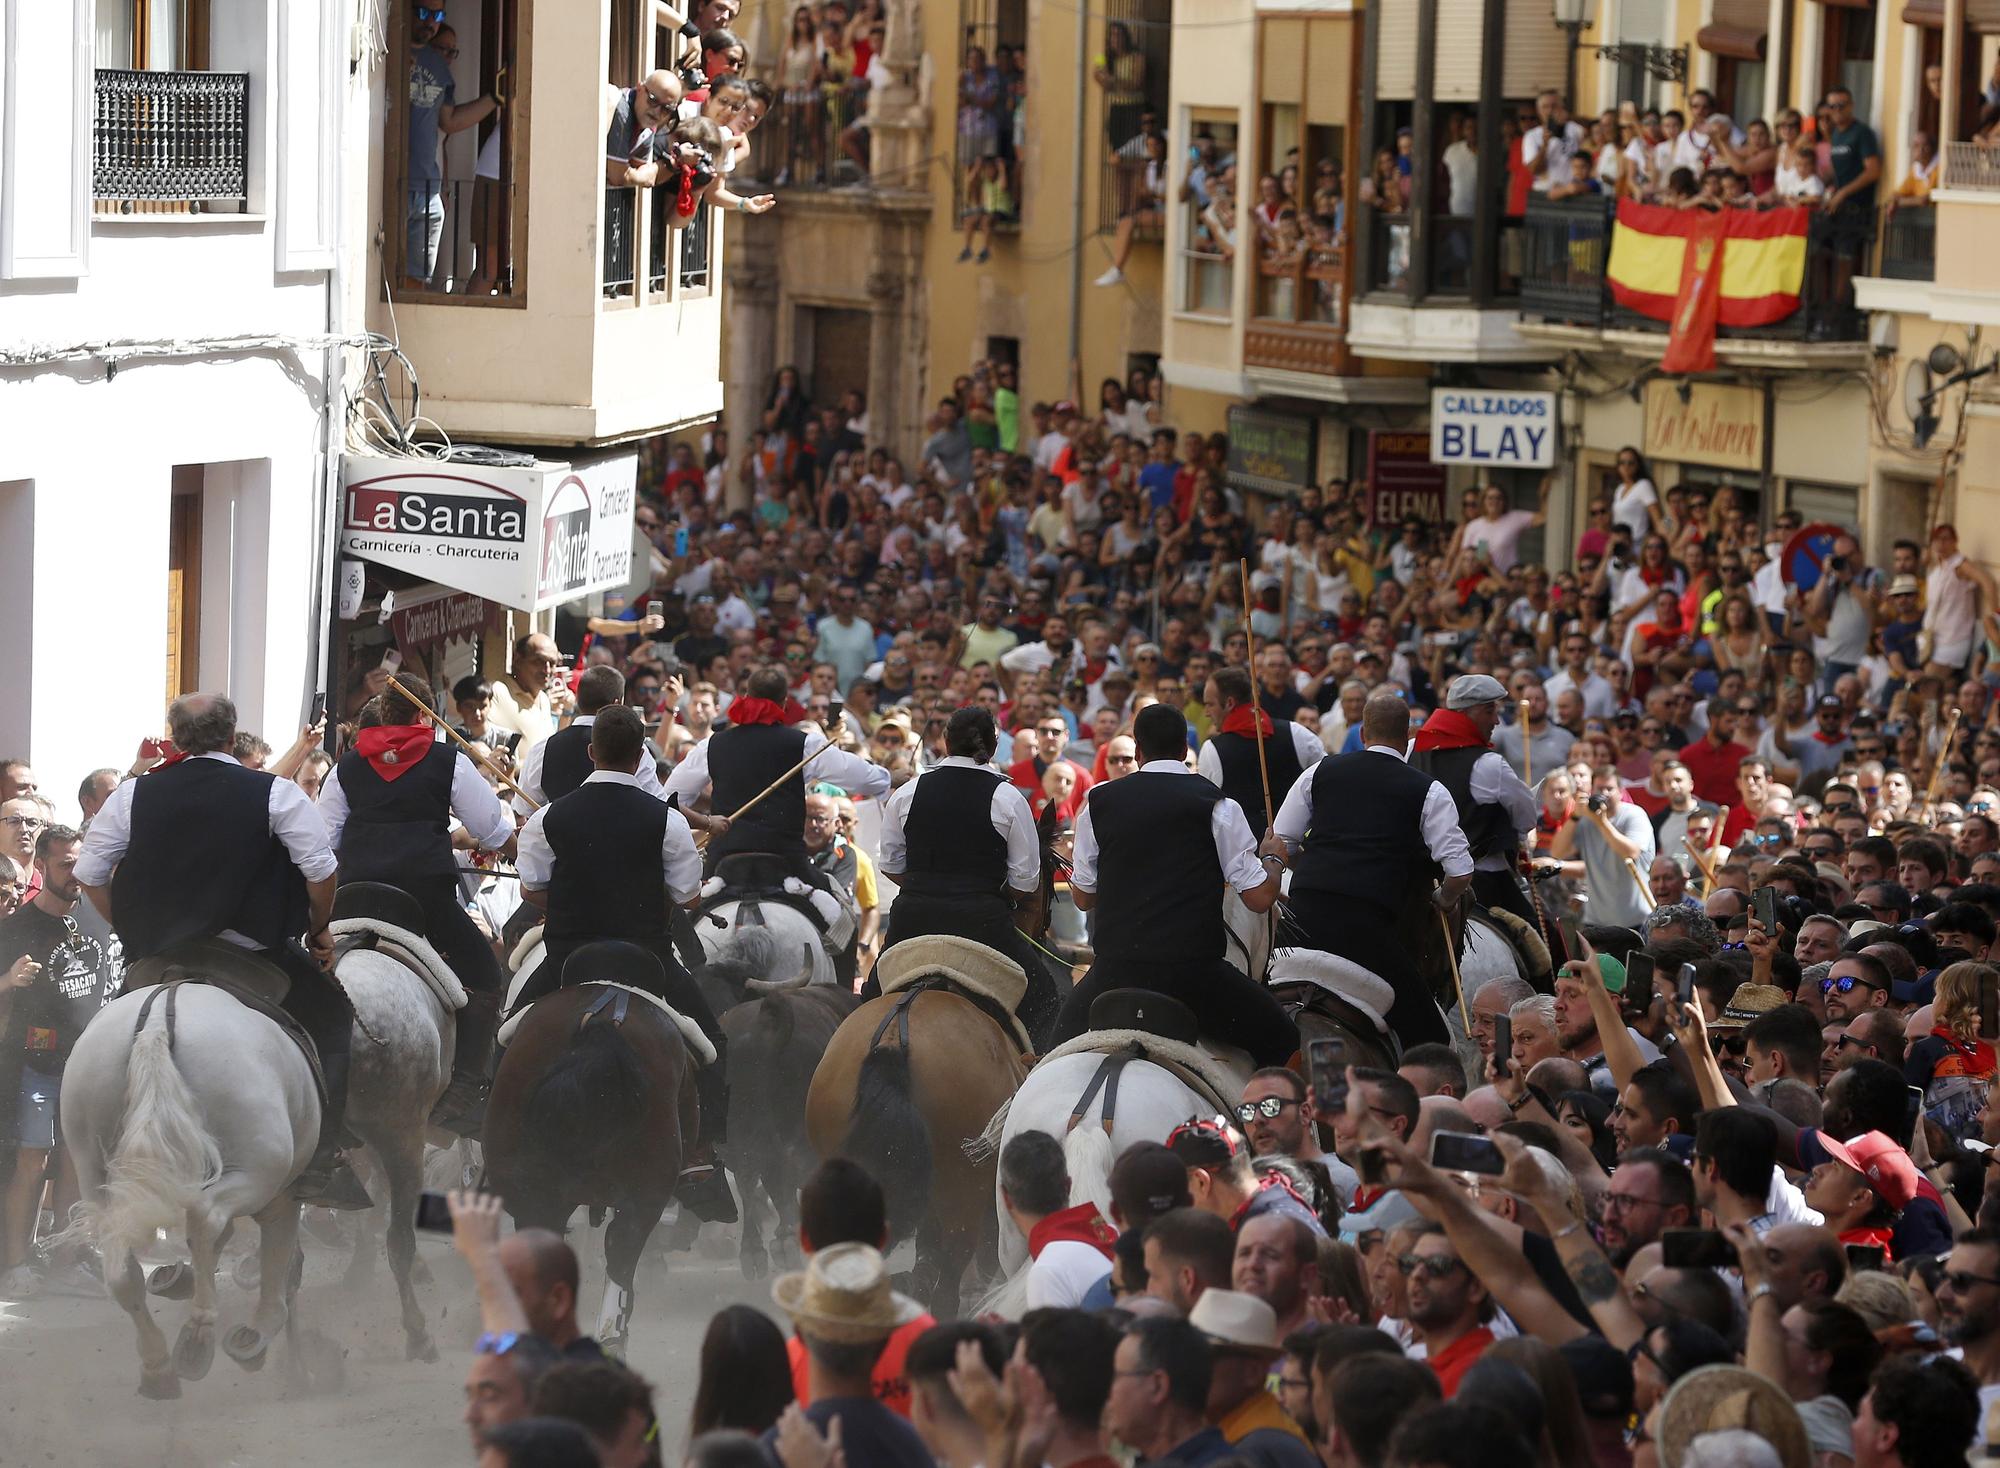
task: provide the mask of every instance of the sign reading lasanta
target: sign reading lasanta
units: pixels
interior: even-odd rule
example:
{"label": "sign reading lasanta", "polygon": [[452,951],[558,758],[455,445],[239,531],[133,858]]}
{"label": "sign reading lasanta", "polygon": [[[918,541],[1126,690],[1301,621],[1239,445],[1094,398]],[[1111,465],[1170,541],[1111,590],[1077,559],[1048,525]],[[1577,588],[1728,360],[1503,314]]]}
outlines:
{"label": "sign reading lasanta", "polygon": [[529,467],[498,467],[348,455],[343,462],[342,546],[346,552],[518,610],[535,611],[574,600],[628,580],[634,518],[636,457],[628,454],[587,463],[538,463]]}

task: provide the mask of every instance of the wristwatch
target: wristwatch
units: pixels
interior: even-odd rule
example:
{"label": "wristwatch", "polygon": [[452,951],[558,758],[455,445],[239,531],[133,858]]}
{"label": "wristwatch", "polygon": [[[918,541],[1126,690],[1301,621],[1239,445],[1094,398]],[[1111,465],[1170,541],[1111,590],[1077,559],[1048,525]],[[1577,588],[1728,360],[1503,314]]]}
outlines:
{"label": "wristwatch", "polygon": [[1754,1305],[1757,1301],[1775,1294],[1775,1287],[1769,1282],[1760,1282],[1750,1290],[1746,1299],[1746,1305]]}

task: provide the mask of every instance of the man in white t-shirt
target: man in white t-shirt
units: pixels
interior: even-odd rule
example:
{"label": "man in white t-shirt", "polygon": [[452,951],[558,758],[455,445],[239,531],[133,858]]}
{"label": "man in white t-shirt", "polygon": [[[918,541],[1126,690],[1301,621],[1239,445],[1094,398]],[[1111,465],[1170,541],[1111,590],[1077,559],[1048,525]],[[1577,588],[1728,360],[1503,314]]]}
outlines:
{"label": "man in white t-shirt", "polygon": [[1942,522],[1932,532],[1927,576],[1923,629],[1930,639],[1925,671],[1938,676],[1953,676],[1969,662],[1978,623],[1978,607],[1974,592],[1983,592],[1988,610],[1995,609],[1995,585],[1990,573],[1961,553],[1954,525]]}
{"label": "man in white t-shirt", "polygon": [[1564,691],[1574,689],[1582,700],[1586,717],[1611,718],[1616,706],[1615,693],[1609,682],[1592,669],[1591,662],[1594,649],[1588,637],[1582,631],[1573,629],[1565,633],[1562,645],[1563,666],[1544,684],[1545,696],[1552,705]]}
{"label": "man in white t-shirt", "polygon": [[1477,160],[1475,148],[1476,117],[1469,113],[1457,113],[1449,123],[1454,138],[1442,153],[1442,162],[1448,176],[1448,208],[1451,216],[1469,218],[1475,213],[1477,192]]}
{"label": "man in white t-shirt", "polygon": [[1069,1204],[1070,1183],[1061,1144],[1045,1131],[1025,1131],[1008,1140],[999,1157],[1001,1201],[1011,1220],[1027,1239],[1031,1261],[1026,1280],[1026,1310],[1079,1307],[1086,1293],[1110,1272],[1115,1232],[1093,1203]]}
{"label": "man in white t-shirt", "polygon": [[1661,114],[1656,110],[1648,108],[1641,115],[1638,131],[1623,151],[1625,166],[1635,192],[1639,197],[1651,197],[1663,181],[1656,174],[1658,150],[1663,138]]}
{"label": "man in white t-shirt", "polygon": [[1553,184],[1567,180],[1569,173],[1569,161],[1583,145],[1584,133],[1580,125],[1571,119],[1564,99],[1560,93],[1552,89],[1538,95],[1536,107],[1541,122],[1522,136],[1522,161],[1532,175],[1532,190],[1545,195]]}

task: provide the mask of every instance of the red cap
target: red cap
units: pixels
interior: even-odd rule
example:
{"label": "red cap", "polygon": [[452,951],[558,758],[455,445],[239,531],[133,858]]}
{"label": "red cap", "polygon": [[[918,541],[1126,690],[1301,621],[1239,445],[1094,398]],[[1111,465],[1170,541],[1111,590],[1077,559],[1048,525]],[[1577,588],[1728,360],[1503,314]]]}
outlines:
{"label": "red cap", "polygon": [[1919,1187],[1917,1168],[1906,1151],[1880,1131],[1869,1131],[1843,1144],[1821,1133],[1819,1141],[1826,1154],[1862,1175],[1878,1195],[1893,1209],[1902,1210],[1916,1197]]}

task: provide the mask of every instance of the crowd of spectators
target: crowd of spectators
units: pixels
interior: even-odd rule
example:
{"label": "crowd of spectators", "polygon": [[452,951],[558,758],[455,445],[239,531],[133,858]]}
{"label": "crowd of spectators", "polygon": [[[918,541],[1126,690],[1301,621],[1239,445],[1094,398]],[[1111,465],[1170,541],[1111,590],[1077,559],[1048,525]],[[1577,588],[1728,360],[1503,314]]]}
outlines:
{"label": "crowd of spectators", "polygon": [[852,6],[845,0],[818,0],[793,7],[789,31],[777,61],[775,83],[781,103],[784,159],[774,181],[781,186],[865,182],[870,172],[866,120],[869,92],[888,81],[883,56],[887,22],[882,0],[863,0]]}

